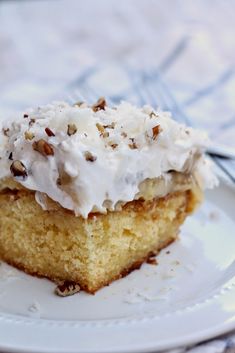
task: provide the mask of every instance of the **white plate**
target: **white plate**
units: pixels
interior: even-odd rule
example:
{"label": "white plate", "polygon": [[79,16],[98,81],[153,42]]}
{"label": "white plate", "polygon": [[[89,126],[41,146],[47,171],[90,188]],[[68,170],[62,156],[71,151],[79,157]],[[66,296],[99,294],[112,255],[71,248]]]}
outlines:
{"label": "white plate", "polygon": [[206,201],[198,212],[187,220],[181,231],[181,239],[163,251],[158,258],[159,265],[155,266],[146,264],[139,270],[101,290],[94,296],[82,292],[72,297],[62,298],[53,295],[54,284],[46,280],[34,278],[3,264],[0,267],[0,350],[7,352],[80,352],[84,353],[91,352],[149,352],[197,342],[235,328],[235,216],[234,212],[235,188],[222,182],[220,187],[207,193]]}

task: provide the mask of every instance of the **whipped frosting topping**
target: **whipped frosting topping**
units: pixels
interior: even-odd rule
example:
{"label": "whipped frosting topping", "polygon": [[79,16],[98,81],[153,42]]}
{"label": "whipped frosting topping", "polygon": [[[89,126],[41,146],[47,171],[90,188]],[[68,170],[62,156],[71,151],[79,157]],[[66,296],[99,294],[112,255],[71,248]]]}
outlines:
{"label": "whipped frosting topping", "polygon": [[100,100],[96,105],[90,107],[85,104],[79,104],[72,106],[64,102],[57,102],[34,109],[30,109],[24,114],[10,122],[2,122],[2,131],[0,145],[0,178],[12,177],[26,188],[36,191],[36,201],[46,208],[43,195],[45,194],[65,208],[74,211],[76,215],[80,215],[86,218],[90,212],[98,211],[104,213],[108,210],[114,210],[118,202],[128,202],[133,200],[138,193],[140,184],[147,179],[163,177],[167,183],[171,177],[169,172],[174,171],[190,174],[194,176],[201,188],[213,187],[217,182],[211,168],[210,162],[205,158],[204,151],[209,142],[205,133],[182,125],[172,119],[170,113],[156,110],[149,106],[138,108],[126,102],[112,108],[106,106],[104,100]]}

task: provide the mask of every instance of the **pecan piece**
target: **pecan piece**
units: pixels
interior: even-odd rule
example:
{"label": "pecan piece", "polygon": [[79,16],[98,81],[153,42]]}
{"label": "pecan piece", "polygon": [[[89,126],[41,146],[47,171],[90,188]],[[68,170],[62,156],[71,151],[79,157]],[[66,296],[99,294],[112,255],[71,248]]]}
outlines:
{"label": "pecan piece", "polygon": [[127,145],[129,146],[129,148],[133,149],[137,149],[138,147],[136,143],[134,138],[130,138],[130,139],[132,143]]}
{"label": "pecan piece", "polygon": [[112,143],[110,146],[114,149],[116,149],[118,146],[118,144],[116,143]]}
{"label": "pecan piece", "polygon": [[73,106],[74,106],[77,107],[75,106],[79,107],[83,105],[85,103],[82,101],[78,101],[74,103]]}
{"label": "pecan piece", "polygon": [[156,140],[157,137],[160,132],[160,125],[158,125],[152,128],[153,137],[153,140]]}
{"label": "pecan piece", "polygon": [[11,164],[10,169],[10,170],[14,177],[23,177],[24,180],[28,175],[27,170],[23,163],[21,161],[17,160],[16,160]]}
{"label": "pecan piece", "polygon": [[73,135],[77,132],[77,128],[75,124],[68,124],[67,129],[67,135],[71,136],[72,135]]}
{"label": "pecan piece", "polygon": [[54,132],[49,128],[47,126],[45,129],[46,134],[50,137],[55,136]]}
{"label": "pecan piece", "polygon": [[8,137],[10,135],[8,135],[10,130],[8,129],[10,128],[5,128],[7,129],[3,128],[2,130],[4,135]]}
{"label": "pecan piece", "polygon": [[104,128],[114,129],[115,127],[115,122],[110,123],[112,124],[104,125]]}
{"label": "pecan piece", "polygon": [[74,295],[74,294],[79,292],[80,291],[80,287],[77,283],[70,281],[65,281],[63,282],[58,284],[56,288],[55,289],[55,294],[57,294],[59,296],[64,297]]}
{"label": "pecan piece", "polygon": [[42,139],[39,140],[34,142],[33,145],[32,144],[34,150],[40,153],[45,156],[47,156],[54,155],[54,151],[53,148],[49,143]]}
{"label": "pecan piece", "polygon": [[35,137],[33,133],[29,131],[25,131],[24,135],[26,140],[31,140]]}
{"label": "pecan piece", "polygon": [[149,258],[148,258],[146,262],[148,263],[146,264],[157,265],[158,264],[157,259],[155,257],[151,257]]}
{"label": "pecan piece", "polygon": [[97,102],[94,104],[92,106],[93,111],[96,112],[100,110],[105,110],[106,104],[107,106],[106,101],[104,97],[100,97],[102,98],[99,98]]}
{"label": "pecan piece", "polygon": [[33,118],[31,118],[29,122],[29,125],[30,127],[37,121]]}
{"label": "pecan piece", "polygon": [[159,116],[153,111],[149,114],[150,118],[157,117]]}
{"label": "pecan piece", "polygon": [[97,157],[93,155],[92,154],[91,152],[87,151],[85,151],[84,154],[86,160],[92,162],[96,161]]}

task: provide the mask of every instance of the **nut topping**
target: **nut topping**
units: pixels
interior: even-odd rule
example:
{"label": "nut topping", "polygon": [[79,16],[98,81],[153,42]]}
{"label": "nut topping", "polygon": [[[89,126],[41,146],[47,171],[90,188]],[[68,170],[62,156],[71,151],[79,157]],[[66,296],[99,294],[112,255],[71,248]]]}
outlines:
{"label": "nut topping", "polygon": [[2,130],[4,135],[7,136],[8,136],[9,130],[10,132],[9,128],[5,128],[7,129],[3,128]]}
{"label": "nut topping", "polygon": [[130,144],[127,145],[132,149],[137,149],[138,147],[136,143],[134,138],[130,138],[130,139],[132,143]]}
{"label": "nut topping", "polygon": [[65,281],[63,282],[58,284],[56,288],[55,289],[55,294],[57,294],[59,296],[64,297],[74,295],[74,294],[79,292],[80,290],[80,286],[74,282],[69,281]]}
{"label": "nut topping", "polygon": [[110,124],[102,126],[105,128],[114,129],[115,127],[115,122],[113,122]]}
{"label": "nut topping", "polygon": [[28,118],[29,116],[29,115],[25,113],[23,116],[23,118]]}
{"label": "nut topping", "polygon": [[106,131],[105,130],[104,126],[99,123],[96,123],[96,126],[100,133],[102,134]]}
{"label": "nut topping", "polygon": [[31,140],[35,137],[33,133],[29,131],[25,131],[24,135],[26,140]]}
{"label": "nut topping", "polygon": [[105,131],[105,126],[104,126],[99,123],[97,123],[96,126],[100,133],[100,137],[101,136],[104,138],[109,137],[109,132]]}
{"label": "nut topping", "polygon": [[149,258],[148,258],[146,262],[149,264],[153,265],[157,265],[158,263],[156,258],[155,257],[151,257]]}
{"label": "nut topping", "polygon": [[50,137],[55,136],[54,132],[49,128],[47,126],[45,129],[46,134]]}
{"label": "nut topping", "polygon": [[10,170],[14,177],[21,177],[26,178],[28,174],[27,171],[26,167],[24,165],[21,161],[17,160],[16,160],[11,164],[10,169]]}
{"label": "nut topping", "polygon": [[150,118],[157,117],[158,117],[154,111],[153,111],[149,114]]}
{"label": "nut topping", "polygon": [[84,103],[83,101],[77,101],[79,102],[75,102],[73,105],[73,106],[77,106],[78,107],[82,106]]}
{"label": "nut topping", "polygon": [[34,150],[40,153],[45,156],[47,156],[54,155],[54,151],[52,146],[44,140],[42,139],[39,140],[34,142],[33,145],[32,144]]}
{"label": "nut topping", "polygon": [[116,143],[114,143],[110,145],[113,149],[116,149],[118,146],[118,144]]}
{"label": "nut topping", "polygon": [[67,134],[70,136],[75,134],[77,132],[77,128],[75,124],[68,124],[67,130]]}
{"label": "nut topping", "polygon": [[102,98],[99,98],[97,102],[92,106],[93,111],[96,112],[100,110],[105,110],[106,104],[107,106],[106,101],[104,97],[100,97]]}
{"label": "nut topping", "polygon": [[96,161],[97,157],[93,155],[92,154],[91,152],[87,151],[85,151],[84,154],[86,160],[92,162]]}
{"label": "nut topping", "polygon": [[13,160],[13,153],[11,151],[8,158],[9,160]]}
{"label": "nut topping", "polygon": [[29,122],[29,126],[31,127],[35,122],[36,120],[33,118],[31,118]]}
{"label": "nut topping", "polygon": [[157,137],[160,132],[160,125],[158,125],[152,128],[153,137],[153,140],[156,140]]}

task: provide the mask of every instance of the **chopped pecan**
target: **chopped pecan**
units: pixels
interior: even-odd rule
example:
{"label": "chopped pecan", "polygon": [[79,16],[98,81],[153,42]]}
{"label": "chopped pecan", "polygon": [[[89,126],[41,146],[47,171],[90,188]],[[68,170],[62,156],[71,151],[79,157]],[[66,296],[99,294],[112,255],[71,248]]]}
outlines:
{"label": "chopped pecan", "polygon": [[28,175],[27,170],[23,163],[21,161],[17,160],[16,160],[11,164],[10,169],[10,170],[14,177],[23,177],[25,179],[27,176]]}
{"label": "chopped pecan", "polygon": [[74,294],[79,292],[80,291],[80,287],[77,283],[70,281],[65,281],[63,282],[58,284],[56,288],[55,289],[55,294],[57,294],[59,296],[64,297],[74,295]]}
{"label": "chopped pecan", "polygon": [[13,153],[11,151],[8,158],[9,160],[13,160]]}
{"label": "chopped pecan", "polygon": [[52,146],[49,143],[42,139],[39,140],[34,142],[33,145],[32,144],[34,150],[40,153],[45,156],[49,156],[54,155],[54,151]]}
{"label": "chopped pecan", "polygon": [[29,126],[31,127],[35,122],[36,120],[33,118],[31,118],[29,122]]}
{"label": "chopped pecan", "polygon": [[23,118],[28,118],[29,116],[29,115],[25,113],[23,116]]}
{"label": "chopped pecan", "polygon": [[156,258],[155,257],[151,257],[147,259],[147,263],[153,265],[157,265],[158,263]]}
{"label": "chopped pecan", "polygon": [[105,129],[103,125],[99,123],[96,123],[96,126],[99,132],[102,134],[105,132]]}
{"label": "chopped pecan", "polygon": [[116,143],[112,143],[110,146],[114,149],[116,149],[118,146],[118,144]]}
{"label": "chopped pecan", "polygon": [[122,132],[121,135],[122,136],[125,138],[127,137],[127,133],[126,132]]}
{"label": "chopped pecan", "polygon": [[159,116],[153,111],[149,114],[150,118],[157,117]]}
{"label": "chopped pecan", "polygon": [[31,140],[36,136],[30,131],[25,131],[24,135],[26,140]]}
{"label": "chopped pecan", "polygon": [[10,132],[9,128],[5,128],[7,129],[3,128],[2,130],[4,135],[7,136],[9,136],[9,130]]}
{"label": "chopped pecan", "polygon": [[132,143],[128,144],[128,146],[132,149],[137,149],[138,147],[136,143],[134,138],[130,138],[130,139]]}
{"label": "chopped pecan", "polygon": [[47,126],[45,129],[46,134],[50,137],[55,136],[54,132],[49,128]]}
{"label": "chopped pecan", "polygon": [[153,137],[153,140],[155,140],[160,132],[160,125],[158,125],[152,128]]}
{"label": "chopped pecan", "polygon": [[77,132],[77,128],[75,124],[68,124],[67,129],[67,133],[69,136],[73,135]]}
{"label": "chopped pecan", "polygon": [[105,110],[106,104],[107,106],[106,101],[104,97],[100,97],[102,98],[99,98],[97,102],[94,104],[92,106],[93,111],[96,112],[100,110]]}
{"label": "chopped pecan", "polygon": [[115,122],[110,123],[112,124],[103,125],[104,128],[107,129],[105,128],[114,129],[115,127]]}
{"label": "chopped pecan", "polygon": [[91,152],[87,151],[85,151],[84,154],[86,160],[92,162],[96,161],[97,157],[93,155],[92,154]]}
{"label": "chopped pecan", "polygon": [[100,133],[100,137],[101,136],[104,138],[109,137],[109,131],[108,133],[105,129],[105,126],[104,126],[99,123],[97,123],[96,126]]}

